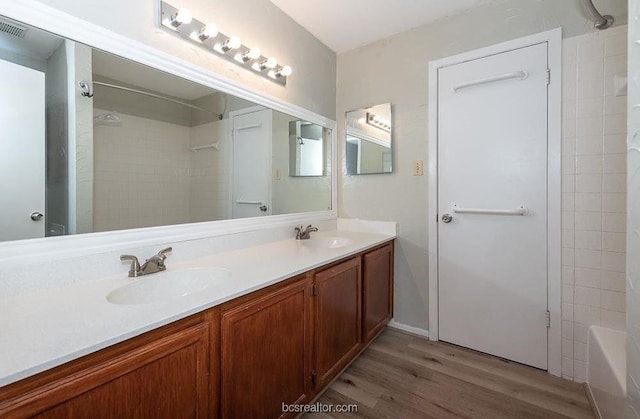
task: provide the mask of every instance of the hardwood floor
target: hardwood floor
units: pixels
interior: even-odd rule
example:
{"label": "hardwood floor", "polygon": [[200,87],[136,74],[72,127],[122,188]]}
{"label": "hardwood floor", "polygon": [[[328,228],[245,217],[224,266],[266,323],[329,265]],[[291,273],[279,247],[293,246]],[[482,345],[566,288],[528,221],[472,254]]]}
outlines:
{"label": "hardwood floor", "polygon": [[408,419],[489,418],[493,419],[504,418],[595,418],[582,385],[558,378],[539,370],[446,343],[430,341],[387,328],[319,398],[318,402],[329,405],[357,404],[357,413],[307,414],[305,419],[350,418],[399,418]]}

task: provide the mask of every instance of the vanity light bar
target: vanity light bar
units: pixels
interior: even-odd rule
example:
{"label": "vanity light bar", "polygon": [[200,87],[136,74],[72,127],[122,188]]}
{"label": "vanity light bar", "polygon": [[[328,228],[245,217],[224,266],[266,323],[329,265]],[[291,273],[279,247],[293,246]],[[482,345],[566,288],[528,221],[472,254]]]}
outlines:
{"label": "vanity light bar", "polygon": [[179,9],[161,0],[161,13],[160,22],[161,26],[170,32],[175,33],[194,44],[198,45],[207,50],[216,52],[220,56],[235,64],[245,68],[281,85],[286,86],[287,78],[292,72],[292,68],[287,65],[280,65],[274,57],[264,56],[259,48],[246,47],[237,36],[228,36],[220,32],[214,23],[204,23],[194,18],[191,12],[187,9]]}
{"label": "vanity light bar", "polygon": [[371,125],[384,131],[391,132],[391,122],[385,118],[382,117],[373,113],[367,112],[366,116],[366,120],[367,124]]}

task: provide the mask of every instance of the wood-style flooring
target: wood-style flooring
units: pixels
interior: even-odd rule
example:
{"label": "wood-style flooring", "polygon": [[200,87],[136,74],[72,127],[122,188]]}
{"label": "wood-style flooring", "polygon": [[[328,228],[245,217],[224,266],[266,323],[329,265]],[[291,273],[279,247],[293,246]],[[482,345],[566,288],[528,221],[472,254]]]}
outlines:
{"label": "wood-style flooring", "polygon": [[329,405],[346,404],[358,404],[358,413],[316,413],[304,415],[305,419],[350,418],[370,418],[417,419],[480,418],[484,419],[515,418],[594,418],[584,387],[533,368],[442,342],[432,342],[391,329],[386,329],[320,397],[317,402]]}

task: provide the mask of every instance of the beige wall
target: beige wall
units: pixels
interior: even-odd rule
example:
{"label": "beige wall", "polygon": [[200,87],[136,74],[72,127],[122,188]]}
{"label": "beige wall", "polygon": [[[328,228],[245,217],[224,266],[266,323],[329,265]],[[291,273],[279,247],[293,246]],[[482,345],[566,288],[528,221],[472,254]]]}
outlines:
{"label": "beige wall", "polygon": [[144,0],[140,1],[123,0],[103,1],[89,0],[85,1],[71,0],[39,0],[47,4],[73,15],[201,66],[258,92],[274,96],[333,119],[335,115],[336,55],[308,32],[268,0],[171,0],[170,4],[179,7],[188,7],[200,21],[214,21],[223,33],[240,37],[246,45],[255,45],[261,48],[264,54],[277,57],[280,62],[290,65],[294,71],[285,88],[221,58],[212,53],[206,53],[181,39],[157,28],[156,23],[159,1]]}
{"label": "beige wall", "polygon": [[[415,159],[427,160],[427,134],[428,62],[467,51],[562,26],[566,37],[594,31],[592,22],[587,20],[578,0],[502,0],[399,34],[338,56],[337,101],[338,125],[338,138],[344,138],[344,115],[346,111],[380,103],[391,102],[394,110],[394,173],[390,175],[343,176],[339,191],[340,217],[399,221],[399,235],[396,256],[395,320],[422,329],[428,329],[427,194],[427,176],[411,176],[411,162]],[[626,22],[626,0],[608,0],[598,2],[599,8],[615,16],[619,24]],[[339,149],[340,161],[344,168],[343,145]]]}

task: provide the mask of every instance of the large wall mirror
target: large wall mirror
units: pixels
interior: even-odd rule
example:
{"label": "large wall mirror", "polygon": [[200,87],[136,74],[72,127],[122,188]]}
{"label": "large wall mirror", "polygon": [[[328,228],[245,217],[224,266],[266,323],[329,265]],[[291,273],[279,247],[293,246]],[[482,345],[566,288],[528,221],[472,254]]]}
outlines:
{"label": "large wall mirror", "polygon": [[346,113],[345,117],[346,121],[345,140],[346,171],[348,175],[392,173],[393,169],[392,138],[392,118],[391,103],[354,110]]}
{"label": "large wall mirror", "polygon": [[332,210],[331,144],[332,134],[330,129],[175,76],[5,18],[0,17],[0,198],[0,241],[13,240],[250,217]]}

